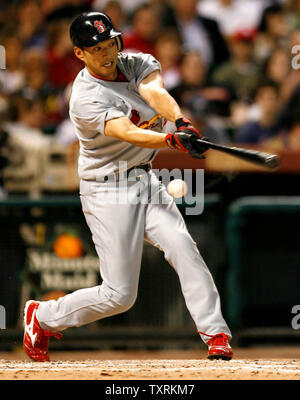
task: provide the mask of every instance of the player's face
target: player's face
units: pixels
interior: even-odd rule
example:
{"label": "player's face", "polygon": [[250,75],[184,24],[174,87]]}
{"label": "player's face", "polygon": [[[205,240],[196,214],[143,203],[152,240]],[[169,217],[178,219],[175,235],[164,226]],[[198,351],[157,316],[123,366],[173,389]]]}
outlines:
{"label": "player's face", "polygon": [[74,48],[75,55],[82,60],[85,64],[88,70],[92,73],[106,79],[115,79],[117,74],[116,66],[118,57],[118,51],[117,44],[115,39],[111,39],[101,42],[94,46],[86,47],[82,50],[77,47]]}

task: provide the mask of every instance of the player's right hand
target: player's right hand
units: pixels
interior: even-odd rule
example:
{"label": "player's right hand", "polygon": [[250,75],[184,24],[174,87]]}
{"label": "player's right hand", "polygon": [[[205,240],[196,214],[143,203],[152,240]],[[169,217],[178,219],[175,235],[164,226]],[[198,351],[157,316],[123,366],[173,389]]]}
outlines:
{"label": "player's right hand", "polygon": [[179,132],[173,132],[175,133],[170,133],[166,134],[165,139],[165,141],[169,147],[173,149],[177,149],[189,154],[193,157],[196,158],[206,158],[201,154],[204,153],[208,148],[205,146],[199,146],[199,145],[196,140],[195,136],[187,133]]}

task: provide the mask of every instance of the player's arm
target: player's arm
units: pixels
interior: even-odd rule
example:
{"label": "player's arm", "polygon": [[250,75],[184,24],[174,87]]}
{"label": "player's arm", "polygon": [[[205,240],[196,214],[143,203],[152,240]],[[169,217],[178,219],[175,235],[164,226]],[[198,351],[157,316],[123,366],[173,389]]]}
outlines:
{"label": "player's arm", "polygon": [[134,145],[149,148],[162,148],[167,146],[181,150],[195,157],[197,157],[207,149],[202,147],[196,143],[194,139],[201,137],[200,133],[196,129],[191,126],[190,122],[183,118],[180,108],[174,99],[168,93],[164,88],[162,78],[159,71],[154,71],[143,80],[139,86],[139,90],[142,97],[147,100],[151,107],[164,117],[170,121],[175,122],[178,132],[165,134],[149,130],[142,129],[133,124],[127,117],[122,117],[106,121],[105,126],[105,135],[121,140],[126,141]]}
{"label": "player's arm", "polygon": [[[149,148],[162,148],[168,146],[166,139],[166,134],[140,128],[135,125],[126,117],[122,117],[106,121],[104,134],[106,135],[121,140],[126,141],[134,145]],[[160,73],[155,71],[144,79],[139,86],[140,93],[147,101],[151,96],[154,86],[158,89],[162,89],[168,96],[169,103],[165,105],[163,110],[159,111],[157,110],[161,115],[173,122],[178,118],[182,117],[181,111],[175,100],[159,85],[163,85]],[[150,84],[150,75],[152,81],[157,79],[157,85]],[[158,94],[157,97],[157,101],[155,101],[155,106],[158,102]],[[155,109],[156,109],[154,105],[148,103]],[[159,103],[163,103],[162,97]],[[167,111],[169,107],[171,111]]]}
{"label": "player's arm", "polygon": [[120,117],[106,121],[104,131],[105,135],[130,143],[136,146],[159,149],[168,146],[185,152],[193,156],[193,157],[202,158],[201,154],[208,149],[198,145],[194,144],[192,135],[183,132],[179,132],[166,134],[140,128],[133,124],[128,117]]}
{"label": "player's arm", "polygon": [[[190,121],[184,118],[181,109],[175,100],[164,87],[164,83],[160,71],[156,70],[150,74],[140,82],[138,89],[140,94],[149,104],[149,105],[161,115],[168,120],[175,123],[178,132],[172,133],[174,134],[167,134],[165,139],[169,147],[174,148],[178,148],[190,154],[195,158],[207,150],[207,147],[199,144],[196,140],[202,137],[201,133],[191,125]],[[191,138],[190,143],[191,145],[186,146],[186,138],[178,133],[188,134]]]}
{"label": "player's arm", "polygon": [[134,145],[149,148],[162,148],[167,146],[165,139],[166,134],[140,128],[133,124],[129,118],[124,116],[106,121],[104,135],[128,142]]}
{"label": "player's arm", "polygon": [[139,85],[138,89],[140,94],[149,104],[152,108],[169,121],[174,122],[179,119],[183,118],[182,112],[179,106],[175,100],[167,91],[164,87],[163,79],[161,75],[160,71],[156,70],[143,79]]}

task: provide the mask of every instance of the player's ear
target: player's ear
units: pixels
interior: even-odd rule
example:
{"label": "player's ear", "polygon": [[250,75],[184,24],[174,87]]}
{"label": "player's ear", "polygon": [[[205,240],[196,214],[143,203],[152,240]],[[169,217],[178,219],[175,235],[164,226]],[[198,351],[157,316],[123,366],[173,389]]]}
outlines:
{"label": "player's ear", "polygon": [[78,58],[82,61],[84,61],[84,54],[83,49],[82,49],[79,47],[76,46],[73,48],[75,56]]}

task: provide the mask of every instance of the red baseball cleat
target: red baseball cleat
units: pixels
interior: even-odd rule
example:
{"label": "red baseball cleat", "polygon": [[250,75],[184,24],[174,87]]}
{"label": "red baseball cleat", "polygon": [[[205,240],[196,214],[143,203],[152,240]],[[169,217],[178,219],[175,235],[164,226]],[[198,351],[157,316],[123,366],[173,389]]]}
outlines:
{"label": "red baseball cleat", "polygon": [[228,361],[232,359],[233,355],[232,349],[229,343],[229,340],[225,333],[221,333],[213,336],[211,338],[207,343],[208,347],[208,359],[213,360],[219,360],[219,359]]}
{"label": "red baseball cleat", "polygon": [[24,335],[23,344],[25,351],[29,357],[35,361],[42,362],[50,361],[49,356],[48,350],[50,337],[52,336],[58,339],[62,338],[62,334],[57,332],[52,332],[48,330],[43,330],[40,325],[36,317],[36,313],[39,306],[40,302],[30,300],[26,303],[24,313]]}

